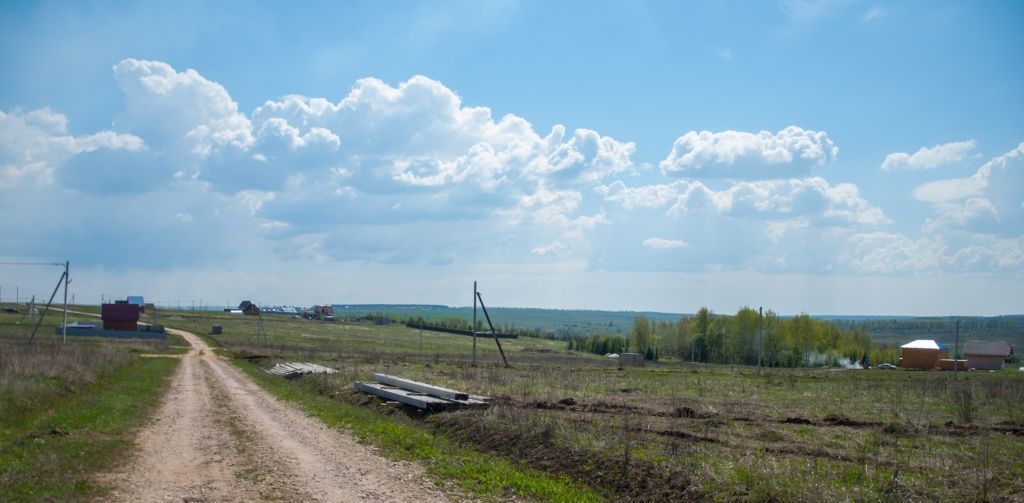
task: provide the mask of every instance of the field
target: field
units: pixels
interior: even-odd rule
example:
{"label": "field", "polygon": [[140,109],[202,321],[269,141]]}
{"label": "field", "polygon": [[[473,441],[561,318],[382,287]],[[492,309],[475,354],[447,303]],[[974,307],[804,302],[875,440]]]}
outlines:
{"label": "field", "polygon": [[[389,423],[404,432],[419,431],[455,440],[451,450],[468,449],[492,454],[523,468],[568,478],[611,499],[662,500],[1015,500],[1024,490],[1024,373],[1011,370],[995,373],[961,373],[955,381],[951,373],[870,370],[774,369],[758,374],[755,368],[667,363],[620,369],[605,357],[567,352],[563,343],[538,339],[501,340],[512,367],[503,368],[493,340],[477,339],[479,366],[470,366],[471,338],[388,325],[297,320],[282,316],[263,316],[266,338],[259,337],[256,318],[213,313],[178,312],[165,316],[163,323],[207,335],[211,324],[223,325],[224,333],[214,339],[237,364],[253,374],[280,361],[311,361],[337,367],[342,373],[287,381],[264,377],[260,382],[318,415],[332,404],[371,412],[375,427],[359,430],[367,416],[341,423],[372,443],[389,444]],[[384,372],[495,397],[495,405],[488,409],[422,415],[353,392],[353,381],[368,379],[372,372]],[[398,455],[434,462],[438,454],[422,454],[413,445]],[[458,480],[467,470],[432,472]]]}
{"label": "field", "polygon": [[181,340],[173,337],[166,341],[112,341],[89,338],[69,338],[68,344],[63,344],[53,331],[61,321],[61,313],[51,311],[45,318],[34,343],[27,342],[32,329],[20,314],[0,313],[0,491],[4,500],[15,501],[55,500],[68,501],[93,498],[104,494],[105,488],[94,479],[96,473],[121,463],[132,448],[133,433],[145,420],[148,412],[162,392],[176,361],[171,358],[142,358],[141,354],[174,354],[180,352]]}

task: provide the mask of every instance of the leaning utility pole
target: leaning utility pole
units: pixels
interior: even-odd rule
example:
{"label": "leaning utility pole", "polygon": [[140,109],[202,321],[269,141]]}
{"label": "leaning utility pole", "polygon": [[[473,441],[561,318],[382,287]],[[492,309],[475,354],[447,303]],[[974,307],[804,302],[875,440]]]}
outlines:
{"label": "leaning utility pole", "polygon": [[[34,327],[31,335],[29,339],[30,343],[34,341],[34,338],[50,307],[56,295],[60,288],[62,283],[66,286],[67,284],[67,269],[62,274],[49,299]],[[65,305],[65,325],[66,323],[66,303]],[[52,264],[56,266],[61,264]]]}
{"label": "leaning utility pole", "polygon": [[477,336],[476,332],[477,318],[477,282],[474,280],[473,287],[473,315],[471,331],[472,333],[472,366],[476,368],[477,362]]}
{"label": "leaning utility pole", "polygon": [[489,314],[483,301],[482,296],[479,291],[477,293],[477,297],[480,301],[480,305],[482,309],[489,326],[491,330],[491,333],[498,348],[504,363],[506,367],[510,367],[509,366],[507,359],[504,353],[501,345],[495,328],[489,316]]}

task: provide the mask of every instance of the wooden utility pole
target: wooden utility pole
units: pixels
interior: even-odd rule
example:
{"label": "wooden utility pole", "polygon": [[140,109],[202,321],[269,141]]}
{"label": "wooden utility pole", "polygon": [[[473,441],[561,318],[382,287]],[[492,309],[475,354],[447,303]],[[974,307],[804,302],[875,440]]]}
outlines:
{"label": "wooden utility pole", "polygon": [[763,352],[763,307],[759,307],[759,316],[758,339],[758,354],[757,371],[760,375],[762,366]]}
{"label": "wooden utility pole", "polygon": [[477,318],[477,282],[474,280],[473,287],[473,315],[471,331],[472,331],[472,366],[476,368],[477,362],[477,336],[476,332]]}
{"label": "wooden utility pole", "polygon": [[62,338],[62,343],[66,344],[67,326],[68,304],[69,267],[69,260],[67,260],[64,265],[65,267],[64,276],[64,310],[63,315]]}
{"label": "wooden utility pole", "polygon": [[959,357],[959,332],[960,320],[957,318],[955,326],[955,335],[954,362],[954,379],[958,379]]}

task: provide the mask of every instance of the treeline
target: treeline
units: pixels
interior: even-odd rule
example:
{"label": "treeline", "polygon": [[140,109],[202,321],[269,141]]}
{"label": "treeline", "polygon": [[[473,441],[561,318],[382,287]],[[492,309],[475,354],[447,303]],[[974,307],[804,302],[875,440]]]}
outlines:
{"label": "treeline", "polygon": [[[471,332],[472,322],[460,317],[447,317],[436,320],[427,320],[420,316],[403,317],[401,320],[406,326],[413,328],[420,327],[431,328],[439,328],[449,330],[465,332]],[[540,329],[526,329],[518,328],[504,324],[496,324],[495,329],[497,333],[521,337],[540,337]],[[490,332],[490,327],[481,316],[477,321],[477,332]]]}
{"label": "treeline", "polygon": [[627,341],[625,337],[621,335],[601,335],[588,337],[576,336],[567,338],[567,349],[572,350],[586,352],[602,355],[627,352]]}
{"label": "treeline", "polygon": [[676,322],[651,320],[642,316],[636,317],[628,334],[621,342],[625,349],[609,350],[617,336],[592,337],[593,341],[568,340],[568,348],[600,354],[625,351],[641,353],[650,359],[669,356],[685,361],[728,364],[757,365],[760,350],[762,364],[767,366],[790,367],[831,365],[835,366],[850,365],[867,359],[873,364],[896,361],[898,348],[874,344],[870,336],[860,329],[842,330],[834,323],[812,319],[808,314],[784,319],[769,310],[762,318],[756,310],[744,307],[734,315],[718,315],[703,307],[694,316],[683,318]]}
{"label": "treeline", "polygon": [[860,329],[867,332],[883,332],[922,331],[942,333],[952,331],[955,322],[959,320],[961,330],[970,331],[992,331],[1022,329],[1021,324],[1014,317],[1004,316],[984,318],[970,317],[935,318],[889,319],[855,320],[836,320],[836,324],[841,328],[848,329]]}

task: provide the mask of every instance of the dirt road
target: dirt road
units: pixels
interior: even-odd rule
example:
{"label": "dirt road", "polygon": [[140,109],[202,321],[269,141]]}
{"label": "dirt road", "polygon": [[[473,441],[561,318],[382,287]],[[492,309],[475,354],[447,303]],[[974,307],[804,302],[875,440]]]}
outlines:
{"label": "dirt road", "polygon": [[446,501],[445,495],[423,478],[421,469],[414,465],[386,460],[359,443],[269,395],[242,373],[217,357],[202,339],[188,332],[168,329],[186,339],[192,345],[175,374],[169,391],[162,401],[154,419],[138,436],[136,457],[130,461],[122,472],[106,475],[103,481],[115,487],[108,498],[117,501],[243,501],[266,500],[349,502],[376,501]]}

